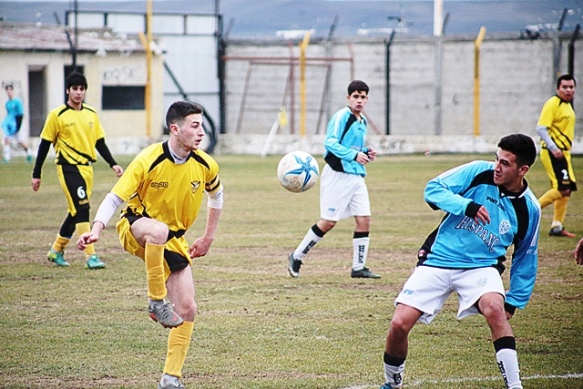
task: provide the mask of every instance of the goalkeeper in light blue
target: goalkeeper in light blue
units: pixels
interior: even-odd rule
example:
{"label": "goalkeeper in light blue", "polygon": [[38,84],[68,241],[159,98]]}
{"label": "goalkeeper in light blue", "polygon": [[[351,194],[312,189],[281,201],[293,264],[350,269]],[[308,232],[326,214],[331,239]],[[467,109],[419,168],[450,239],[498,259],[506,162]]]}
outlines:
{"label": "goalkeeper in light blue", "polygon": [[[445,211],[445,215],[438,226],[426,239],[419,251],[417,266],[395,301],[396,307],[387,336],[384,361],[385,389],[401,388],[408,349],[408,335],[417,321],[429,324],[438,313],[451,293],[457,293],[459,302],[458,319],[477,314],[483,315],[490,329],[497,363],[507,388],[522,389],[515,338],[508,320],[514,315],[516,308],[523,309],[530,299],[535,283],[538,259],[538,244],[541,210],[538,200],[529,187],[524,177],[536,159],[536,147],[532,138],[520,133],[503,137],[498,144],[495,162],[475,161],[450,170],[429,181],[425,189],[424,198],[432,209]],[[514,246],[510,267],[510,290],[505,291],[501,275],[505,269],[506,255],[510,246]]]}

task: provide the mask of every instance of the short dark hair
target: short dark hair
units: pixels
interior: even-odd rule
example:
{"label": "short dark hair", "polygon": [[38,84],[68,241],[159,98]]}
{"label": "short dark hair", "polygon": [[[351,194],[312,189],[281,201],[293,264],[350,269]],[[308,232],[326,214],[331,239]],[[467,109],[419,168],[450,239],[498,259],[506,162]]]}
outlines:
{"label": "short dark hair", "polygon": [[557,90],[560,86],[562,81],[574,81],[574,85],[576,86],[576,80],[572,75],[568,74],[564,74],[560,76],[559,76],[557,80],[556,86]]}
{"label": "short dark hair", "polygon": [[353,92],[358,91],[363,91],[367,93],[368,95],[369,89],[369,88],[367,84],[363,81],[359,80],[354,80],[348,85],[347,89],[349,97]]}
{"label": "short dark hair", "polygon": [[83,74],[76,72],[72,72],[74,73],[69,74],[66,79],[66,87],[67,91],[70,87],[77,85],[82,86],[86,89],[88,88],[87,80]]}
{"label": "short dark hair", "polygon": [[512,134],[502,138],[498,143],[498,147],[503,150],[513,153],[516,157],[516,161],[519,166],[527,165],[530,167],[535,162],[537,152],[534,140],[529,136],[522,134]]}
{"label": "short dark hair", "polygon": [[13,84],[8,84],[6,85],[5,86],[5,90],[12,89],[14,90],[14,88]]}
{"label": "short dark hair", "polygon": [[205,111],[201,105],[188,101],[176,101],[168,108],[166,116],[166,124],[169,129],[171,124],[180,123],[188,116],[192,114],[201,114]]}

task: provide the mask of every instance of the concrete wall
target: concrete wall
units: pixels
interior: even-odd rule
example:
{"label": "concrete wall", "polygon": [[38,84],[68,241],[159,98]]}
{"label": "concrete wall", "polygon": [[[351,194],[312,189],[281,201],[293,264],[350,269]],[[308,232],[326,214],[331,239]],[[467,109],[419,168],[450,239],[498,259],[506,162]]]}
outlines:
{"label": "concrete wall", "polygon": [[[436,60],[438,43],[434,37],[408,38],[397,35],[390,48],[390,82],[387,90],[387,47],[384,39],[364,38],[326,42],[311,42],[307,49],[305,127],[302,132],[300,117],[300,93],[299,42],[228,41],[226,48],[226,121],[218,138],[216,153],[282,153],[298,148],[320,155],[327,121],[331,114],[346,104],[346,86],[354,78],[365,80],[371,88],[366,113],[369,120],[370,142],[383,153],[436,152],[491,152],[500,136],[513,132],[524,132],[536,138],[534,129],[542,104],[554,93],[553,52],[556,41],[546,38],[530,41],[502,35],[487,35],[481,47],[480,64],[480,109],[479,136],[474,136],[474,37],[444,37],[441,43],[442,53],[441,67]],[[144,54],[109,51],[105,57],[84,53],[79,54],[78,63],[84,66],[89,83],[86,102],[97,108],[108,136],[107,141],[114,154],[135,154],[146,145],[161,138],[165,109],[163,101],[163,64],[161,56],[154,56],[152,80],[152,134],[146,137],[146,115],[144,111],[101,110],[101,87],[105,74],[113,69],[145,69]],[[63,66],[70,63],[70,54],[62,52],[31,52],[4,50],[0,52],[0,83],[15,83],[17,95],[24,100],[25,116],[23,132],[29,133],[28,118],[35,107],[28,107],[28,70],[43,69],[46,77],[46,110],[52,109],[63,102]],[[575,108],[578,118],[573,153],[582,153],[583,107],[580,90],[576,95]],[[583,39],[575,42],[575,78],[583,80]],[[568,34],[561,37],[560,70],[567,72]],[[288,125],[282,128],[277,125],[278,114],[283,106],[287,111]],[[0,92],[0,107],[4,105],[6,95]],[[387,91],[390,95],[390,111],[387,110]],[[267,136],[271,129],[276,130],[273,139]],[[39,138],[31,139],[34,149]],[[387,128],[387,111],[390,119]]]}
{"label": "concrete wall", "polygon": [[[151,141],[146,136],[146,110],[103,110],[101,106],[101,88],[104,84],[115,85],[144,85],[146,81],[146,65],[144,52],[137,52],[132,54],[110,52],[104,57],[93,54],[79,53],[77,60],[78,65],[83,66],[88,83],[88,87],[85,102],[96,108],[107,135],[106,141],[114,153],[136,153]],[[29,107],[29,93],[40,93],[29,86],[28,71],[34,70],[43,72],[45,81],[44,112],[40,114],[45,118],[48,112],[64,102],[64,67],[72,62],[69,53],[53,52],[30,52],[7,50],[0,52],[0,82],[2,89],[0,96],[1,118],[5,115],[4,107],[7,97],[3,86],[9,83],[14,84],[16,95],[22,99],[25,113],[21,131],[26,138],[30,133],[30,118],[32,113],[38,113],[39,107]],[[153,69],[151,82],[152,88],[152,124],[151,139],[157,139],[162,136],[164,116],[162,80],[163,74],[162,56],[153,56]],[[39,138],[30,138],[31,147],[36,150]],[[117,79],[111,80],[111,73],[117,74]]]}
{"label": "concrete wall", "polygon": [[[542,104],[555,93],[555,76],[553,72],[553,39],[524,40],[504,35],[486,36],[480,50],[479,141],[467,141],[474,138],[474,37],[444,37],[442,43],[441,84],[439,78],[435,37],[413,39],[397,36],[390,46],[390,90],[389,135],[387,138],[386,81],[387,51],[385,41],[368,39],[332,42],[311,42],[307,50],[306,89],[306,138],[301,139],[299,82],[300,74],[298,62],[285,59],[299,56],[299,41],[291,45],[285,42],[230,42],[227,47],[227,94],[225,136],[220,137],[218,151],[233,152],[232,145],[239,144],[238,151],[245,149],[251,144],[261,149],[282,105],[286,108],[289,123],[288,127],[277,129],[277,133],[292,135],[272,142],[273,152],[289,148],[298,141],[310,144],[313,135],[323,134],[328,117],[335,111],[346,104],[346,86],[353,78],[365,80],[371,88],[366,113],[371,123],[368,133],[390,146],[387,151],[404,149],[395,145],[406,143],[416,145],[406,149],[421,151],[446,143],[434,136],[441,134],[451,142],[460,137],[461,145],[437,147],[445,152],[471,147],[487,142],[489,150],[500,136],[514,132],[523,132],[536,138],[535,127]],[[575,42],[575,77],[583,81],[583,39]],[[566,74],[569,36],[561,36],[560,72]],[[576,96],[575,109],[577,115],[576,134],[583,134],[583,105]],[[326,60],[328,51],[331,84],[326,91]],[[247,135],[241,145],[234,134]],[[439,96],[441,105],[441,122],[437,114]],[[287,82],[293,73],[293,89]]]}

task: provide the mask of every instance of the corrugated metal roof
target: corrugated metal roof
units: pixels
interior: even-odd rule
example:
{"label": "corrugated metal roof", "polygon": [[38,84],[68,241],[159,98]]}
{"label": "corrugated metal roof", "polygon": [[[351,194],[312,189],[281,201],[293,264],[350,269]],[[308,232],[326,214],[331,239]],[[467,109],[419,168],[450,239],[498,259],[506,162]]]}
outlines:
{"label": "corrugated metal roof", "polygon": [[119,52],[128,53],[136,51],[144,52],[143,46],[140,42],[139,37],[117,36],[113,35],[110,30],[90,31],[80,29],[78,32],[78,38],[76,43],[74,30],[70,28],[62,26],[54,26],[27,24],[20,24],[0,22],[0,50],[33,51],[59,51],[68,52],[71,50],[67,35],[68,30],[72,44],[77,44],[77,51],[94,53]]}

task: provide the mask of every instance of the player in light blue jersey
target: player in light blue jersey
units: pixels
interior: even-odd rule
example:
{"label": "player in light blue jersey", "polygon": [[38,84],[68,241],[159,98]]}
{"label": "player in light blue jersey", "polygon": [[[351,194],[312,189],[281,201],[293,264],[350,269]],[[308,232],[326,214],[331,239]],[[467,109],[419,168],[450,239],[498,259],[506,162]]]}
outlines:
{"label": "player in light blue jersey", "polygon": [[[519,133],[503,137],[498,144],[495,162],[475,161],[450,170],[429,181],[425,190],[425,200],[432,209],[445,211],[445,215],[438,227],[427,237],[418,253],[418,264],[395,301],[396,307],[387,336],[384,363],[385,382],[381,389],[401,388],[408,349],[408,335],[417,321],[428,324],[436,316],[451,293],[457,293],[459,300],[458,319],[475,314],[483,314],[490,329],[497,362],[507,388],[516,389],[522,388],[519,371],[515,337],[508,320],[514,315],[516,308],[524,309],[531,296],[537,274],[538,244],[541,209],[536,197],[528,186],[525,177],[536,157],[536,145],[530,137]],[[507,249],[514,246],[510,268],[510,288],[506,293],[501,276],[505,268]]]}
{"label": "player in light blue jersey", "polygon": [[369,87],[364,81],[355,80],[348,85],[348,105],[335,113],[329,120],[326,133],[324,158],[326,162],[321,175],[320,194],[320,220],[311,227],[295,250],[288,255],[288,272],[293,277],[299,277],[300,268],[306,255],[340,220],[354,216],[356,225],[353,236],[353,260],[351,274],[351,278],[380,278],[380,275],[373,273],[365,266],[369,247],[370,205],[367,187],[364,178],[366,174],[365,165],[375,159],[376,155],[374,148],[366,146],[367,120],[363,113],[368,97]]}
{"label": "player in light blue jersey", "polygon": [[3,162],[8,163],[11,158],[11,144],[18,144],[25,152],[28,163],[32,161],[32,155],[30,149],[23,138],[22,134],[20,131],[24,115],[24,110],[22,100],[14,95],[14,86],[11,84],[7,84],[5,88],[8,98],[5,104],[6,112],[6,116],[1,123],[4,136],[3,155]]}

